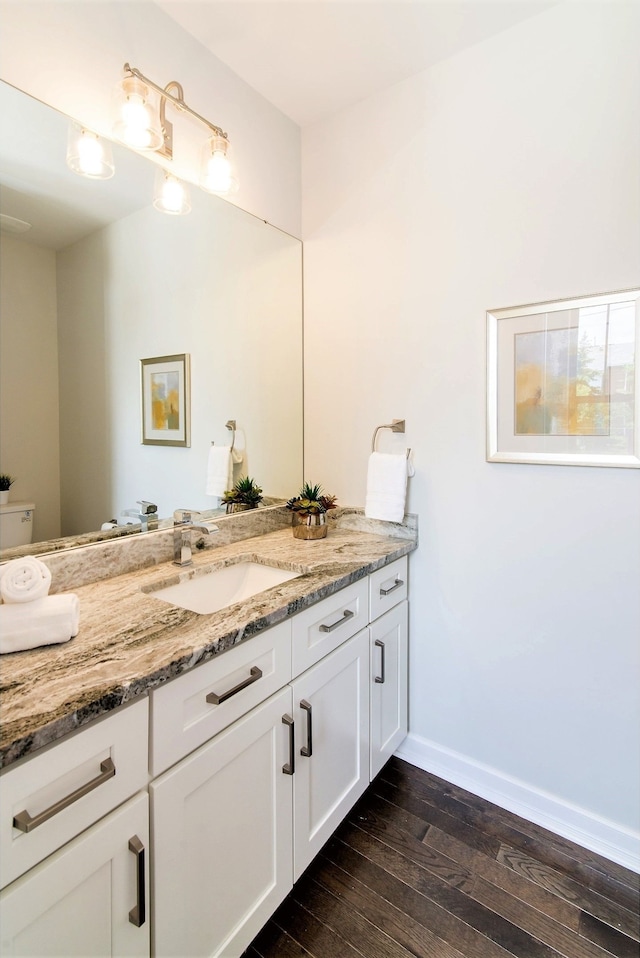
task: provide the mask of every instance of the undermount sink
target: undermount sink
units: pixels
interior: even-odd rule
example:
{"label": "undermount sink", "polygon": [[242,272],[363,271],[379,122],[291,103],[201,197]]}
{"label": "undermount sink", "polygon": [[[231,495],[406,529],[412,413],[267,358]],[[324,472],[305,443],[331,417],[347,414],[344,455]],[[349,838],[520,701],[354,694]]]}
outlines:
{"label": "undermount sink", "polygon": [[194,576],[176,583],[156,588],[152,586],[143,590],[152,597],[160,599],[176,606],[202,614],[213,613],[233,604],[247,599],[268,589],[299,576],[302,573],[249,561],[242,561],[234,564],[211,570],[203,570]]}

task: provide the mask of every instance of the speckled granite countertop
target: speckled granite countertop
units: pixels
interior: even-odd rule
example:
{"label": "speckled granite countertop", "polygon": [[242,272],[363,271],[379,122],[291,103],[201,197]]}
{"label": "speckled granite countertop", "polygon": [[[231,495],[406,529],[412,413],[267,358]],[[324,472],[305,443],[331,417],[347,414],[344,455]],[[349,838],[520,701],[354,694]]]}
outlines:
{"label": "speckled granite countertop", "polygon": [[[5,655],[0,659],[0,767],[4,767],[222,652],[417,548],[417,540],[357,531],[352,528],[333,528],[326,539],[312,542],[293,539],[290,528],[246,539],[195,555],[192,568],[183,571],[167,562],[74,588],[80,600],[81,619],[79,636],[64,644]],[[195,574],[206,574],[207,569],[233,563],[241,559],[274,564],[303,574],[294,579],[216,613],[203,615],[173,606],[141,591],[147,587]]]}

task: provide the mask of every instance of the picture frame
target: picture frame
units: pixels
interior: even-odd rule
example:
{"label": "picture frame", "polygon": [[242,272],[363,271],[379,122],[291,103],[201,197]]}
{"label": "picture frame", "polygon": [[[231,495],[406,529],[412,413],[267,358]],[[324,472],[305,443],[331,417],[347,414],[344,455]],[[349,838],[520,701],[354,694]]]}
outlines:
{"label": "picture frame", "polygon": [[190,354],[178,354],[140,360],[141,386],[141,402],[142,444],[190,447]]}
{"label": "picture frame", "polygon": [[638,345],[640,338],[640,289],[634,288],[608,293],[487,311],[487,462],[640,468],[640,379]]}

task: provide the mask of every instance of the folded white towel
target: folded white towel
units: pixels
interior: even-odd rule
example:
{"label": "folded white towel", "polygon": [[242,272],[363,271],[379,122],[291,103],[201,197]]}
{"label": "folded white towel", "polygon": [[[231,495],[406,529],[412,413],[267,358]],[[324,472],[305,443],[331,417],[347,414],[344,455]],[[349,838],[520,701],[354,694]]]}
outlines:
{"label": "folded white towel", "polygon": [[43,562],[35,557],[28,557],[12,560],[0,568],[0,596],[5,603],[24,603],[38,600],[48,595],[51,579],[51,572]]}
{"label": "folded white towel", "polygon": [[51,644],[64,643],[79,633],[79,599],[73,592],[45,597],[27,604],[1,604],[0,609],[0,654],[9,653]]}
{"label": "folded white towel", "polygon": [[412,470],[405,454],[392,454],[373,452],[369,458],[365,504],[365,517],[394,522],[401,522],[404,516],[405,508],[407,476]]}
{"label": "folded white towel", "polygon": [[206,494],[219,497],[222,497],[225,491],[231,488],[232,471],[231,454],[230,446],[218,446],[212,445],[209,451],[206,481]]}
{"label": "folded white towel", "polygon": [[209,451],[206,481],[206,495],[222,497],[225,491],[231,489],[233,485],[233,469],[234,463],[242,462],[244,456],[240,451],[227,446],[218,446],[212,445]]}

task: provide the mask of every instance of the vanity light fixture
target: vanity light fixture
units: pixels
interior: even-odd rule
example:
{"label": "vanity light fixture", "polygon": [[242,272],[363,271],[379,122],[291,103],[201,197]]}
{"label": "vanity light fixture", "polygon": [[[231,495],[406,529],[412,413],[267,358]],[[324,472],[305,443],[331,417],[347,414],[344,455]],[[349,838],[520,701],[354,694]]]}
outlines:
{"label": "vanity light fixture", "polygon": [[228,157],[229,143],[227,133],[195,111],[185,102],[183,88],[177,81],[170,81],[164,89],[125,62],[124,67],[125,75],[118,88],[114,134],[128,145],[137,150],[154,151],[170,160],[173,156],[173,124],[166,119],[166,107],[169,102],[178,112],[188,114],[206,127],[208,132],[203,154],[203,167],[200,177],[200,184],[207,190],[223,195],[237,189],[237,181],[232,175]]}
{"label": "vanity light fixture", "polygon": [[191,209],[189,190],[185,183],[163,168],[158,168],[156,174],[153,204],[154,208],[161,212],[174,215],[183,215],[189,213]]}
{"label": "vanity light fixture", "polygon": [[68,132],[66,161],[69,168],[76,173],[94,179],[107,179],[113,177],[115,168],[112,155],[111,144],[90,130],[72,121],[69,126]]}

